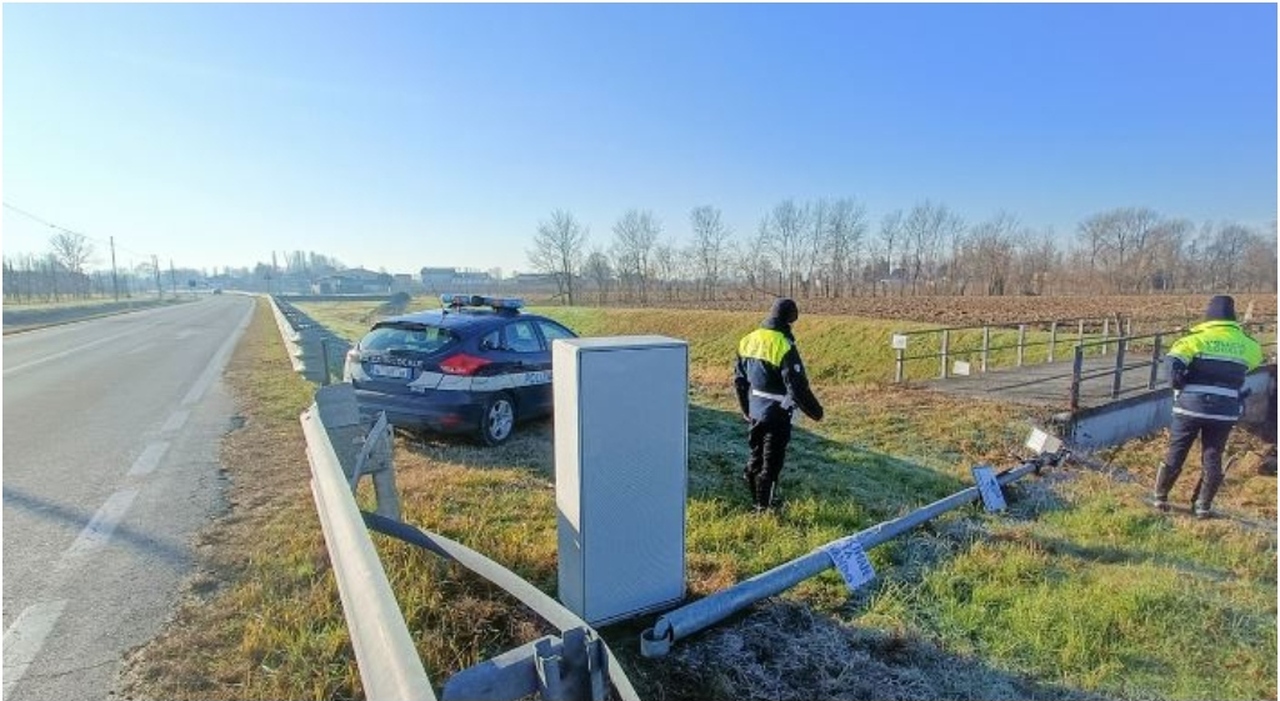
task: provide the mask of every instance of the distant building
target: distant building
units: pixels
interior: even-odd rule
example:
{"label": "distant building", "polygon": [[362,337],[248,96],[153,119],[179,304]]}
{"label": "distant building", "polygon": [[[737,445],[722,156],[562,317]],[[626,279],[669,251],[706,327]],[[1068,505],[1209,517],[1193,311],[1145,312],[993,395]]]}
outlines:
{"label": "distant building", "polygon": [[427,293],[448,293],[452,292],[467,293],[487,292],[494,281],[490,273],[470,270],[459,270],[453,267],[425,267],[420,270],[420,280]]}
{"label": "distant building", "polygon": [[311,291],[316,294],[366,294],[387,293],[391,292],[393,277],[389,274],[370,271],[360,268],[355,268],[337,272],[331,275],[318,278],[311,283]]}

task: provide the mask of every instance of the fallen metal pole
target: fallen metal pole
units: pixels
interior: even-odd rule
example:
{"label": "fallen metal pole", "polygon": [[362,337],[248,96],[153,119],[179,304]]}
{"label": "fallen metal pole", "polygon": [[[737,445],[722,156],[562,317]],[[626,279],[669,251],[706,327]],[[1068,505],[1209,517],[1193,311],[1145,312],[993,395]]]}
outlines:
{"label": "fallen metal pole", "polygon": [[[832,567],[833,561],[829,551],[856,540],[865,552],[948,511],[981,498],[979,488],[975,486],[930,504],[914,512],[831,542],[802,556],[717,593],[665,614],[656,621],[654,626],[641,634],[641,652],[646,657],[659,657],[669,652],[671,644],[713,625],[763,599],[780,593]],[[1047,465],[1057,465],[1066,455],[1059,451],[1030,458],[1018,466],[997,475],[997,481],[1002,485],[1012,482]]]}

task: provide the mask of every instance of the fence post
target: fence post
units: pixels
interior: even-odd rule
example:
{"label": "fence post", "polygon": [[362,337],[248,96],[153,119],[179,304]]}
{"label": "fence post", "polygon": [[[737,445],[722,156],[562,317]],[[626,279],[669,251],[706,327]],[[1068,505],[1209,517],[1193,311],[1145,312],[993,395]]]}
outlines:
{"label": "fence post", "polygon": [[1058,320],[1054,320],[1051,324],[1049,345],[1047,362],[1051,363],[1054,362],[1055,356],[1055,350],[1058,324]]}
{"label": "fence post", "polygon": [[324,371],[322,382],[322,386],[328,386],[330,383],[330,370],[329,365],[328,342],[328,338],[322,338],[321,340],[322,360]]}
{"label": "fence post", "polygon": [[1110,331],[1110,318],[1108,317],[1103,319],[1101,354],[1105,356],[1108,351],[1108,343]]}
{"label": "fence post", "polygon": [[1117,350],[1115,369],[1113,374],[1111,398],[1114,400],[1119,397],[1122,385],[1122,379],[1127,343],[1127,339],[1123,337],[1119,337],[1116,344]]}
{"label": "fence post", "polygon": [[988,369],[988,363],[990,344],[990,325],[984,325],[983,329],[983,333],[981,353],[981,372],[985,373]]}
{"label": "fence post", "polygon": [[1078,321],[1078,332],[1077,347],[1083,345],[1084,339],[1084,330],[1085,322],[1083,318]]}
{"label": "fence post", "polygon": [[1083,368],[1084,345],[1077,344],[1074,351],[1073,372],[1070,390],[1070,397],[1069,408],[1073,412],[1079,409],[1081,375]]}
{"label": "fence post", "polygon": [[1162,347],[1162,333],[1156,333],[1153,340],[1153,347],[1148,389],[1155,389],[1157,382],[1159,365]]}
{"label": "fence post", "polygon": [[895,383],[901,383],[904,378],[904,349],[898,348],[895,351]]}
{"label": "fence post", "polygon": [[1017,367],[1022,367],[1024,363],[1024,353],[1026,330],[1026,324],[1019,324],[1018,331],[1017,362]]}
{"label": "fence post", "polygon": [[940,365],[940,377],[945,380],[949,375],[949,329],[942,330],[941,342]]}

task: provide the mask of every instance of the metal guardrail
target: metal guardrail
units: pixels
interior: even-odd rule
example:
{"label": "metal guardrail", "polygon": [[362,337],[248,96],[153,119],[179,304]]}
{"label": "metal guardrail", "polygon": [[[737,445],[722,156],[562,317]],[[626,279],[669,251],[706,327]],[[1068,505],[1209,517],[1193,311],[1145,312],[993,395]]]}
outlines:
{"label": "metal guardrail", "polygon": [[[434,694],[368,534],[369,528],[451,559],[511,594],[561,631],[561,636],[546,636],[453,675],[443,687],[442,701],[510,701],[536,694],[549,701],[603,701],[610,682],[621,701],[640,701],[621,666],[601,637],[585,621],[517,575],[479,553],[449,539],[401,522],[390,453],[390,435],[383,418],[357,447],[359,428],[351,418],[356,415],[354,394],[349,383],[319,388],[315,402],[301,417],[312,473],[312,487],[366,695],[370,699],[433,699]],[[356,505],[353,492],[362,473],[373,476],[379,513],[361,512]]]}
{"label": "metal guardrail", "polygon": [[[719,622],[760,600],[780,593],[835,566],[837,554],[852,545],[865,552],[946,512],[984,497],[980,486],[974,486],[930,504],[902,517],[882,523],[853,535],[833,541],[806,554],[722,591],[665,614],[640,636],[642,654],[647,657],[665,656],[673,643]],[[1026,444],[1040,453],[1022,462],[1019,466],[996,475],[996,481],[1001,485],[1013,482],[1028,474],[1039,473],[1044,466],[1060,464],[1069,454],[1060,441],[1036,429]]]}
{"label": "metal guardrail", "polygon": [[352,492],[320,418],[320,410],[314,405],[300,416],[312,471],[312,489],[360,672],[365,696],[372,701],[436,701],[436,696],[424,669],[379,559],[366,530]]}

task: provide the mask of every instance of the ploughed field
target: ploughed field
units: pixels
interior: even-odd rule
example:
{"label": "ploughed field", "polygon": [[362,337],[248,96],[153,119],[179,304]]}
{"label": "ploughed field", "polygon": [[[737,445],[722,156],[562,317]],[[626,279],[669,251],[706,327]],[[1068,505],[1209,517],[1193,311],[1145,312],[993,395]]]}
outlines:
{"label": "ploughed field", "polygon": [[[836,314],[867,318],[905,320],[948,326],[1014,323],[1020,321],[1118,316],[1138,322],[1159,321],[1192,321],[1201,318],[1210,295],[1146,295],[958,297],[954,296],[894,296],[825,298],[819,297],[806,298],[797,294],[796,298],[802,314]],[[649,306],[682,309],[700,309],[731,311],[768,310],[770,299],[760,295],[747,299],[738,298],[711,300],[668,300],[655,293]],[[1275,319],[1277,314],[1277,294],[1240,293],[1235,295],[1238,315],[1243,319],[1251,304],[1253,320]],[[589,292],[581,296],[583,300],[594,301]]]}

